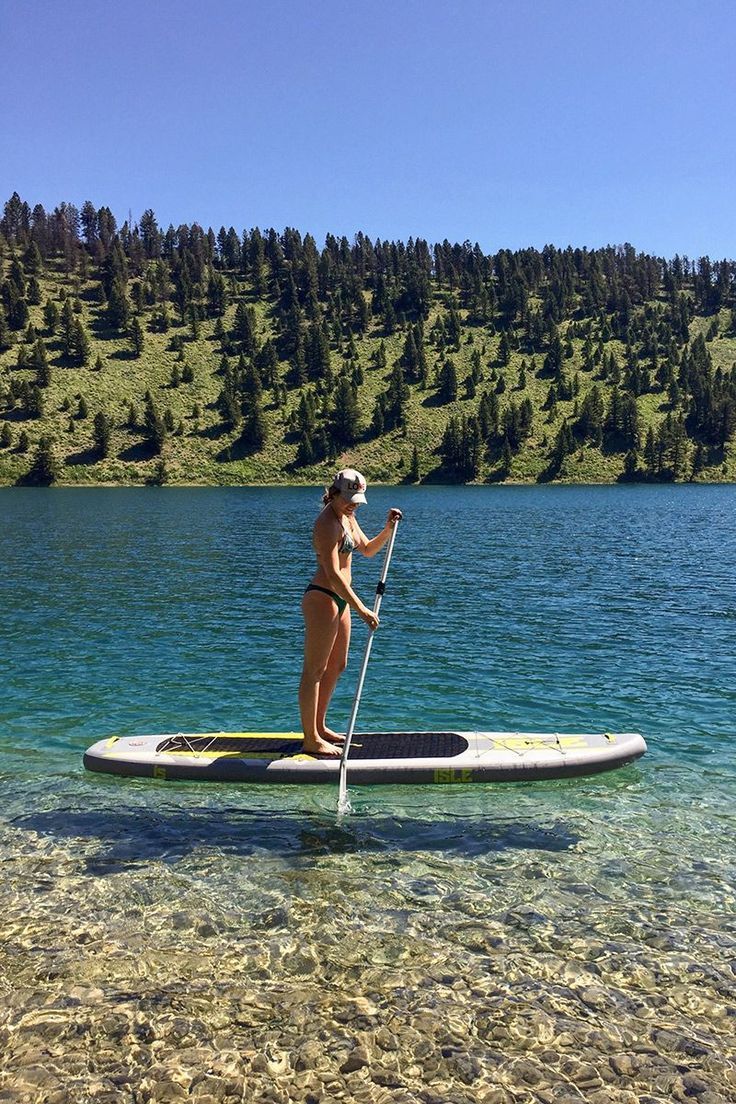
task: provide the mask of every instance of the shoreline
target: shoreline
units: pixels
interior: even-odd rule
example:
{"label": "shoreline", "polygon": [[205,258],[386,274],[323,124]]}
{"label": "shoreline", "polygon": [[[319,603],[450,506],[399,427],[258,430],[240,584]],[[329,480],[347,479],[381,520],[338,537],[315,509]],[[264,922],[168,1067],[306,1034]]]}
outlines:
{"label": "shoreline", "polygon": [[[449,481],[389,482],[378,480],[368,482],[370,487],[422,488],[426,487],[471,488],[482,488],[495,489],[529,487],[534,488],[563,488],[630,487],[634,486],[667,488],[693,486],[722,487],[736,487],[736,480],[707,480],[697,479],[672,481],[639,480],[590,482],[582,481],[477,481],[458,483]],[[319,481],[286,482],[196,482],[168,481],[163,483],[106,481],[102,482],[58,482],[48,485],[14,483],[0,483],[0,489],[51,489],[56,490],[90,488],[105,489],[141,488],[158,489],[183,489],[206,488],[215,489],[238,488],[313,488],[327,486],[327,482]]]}

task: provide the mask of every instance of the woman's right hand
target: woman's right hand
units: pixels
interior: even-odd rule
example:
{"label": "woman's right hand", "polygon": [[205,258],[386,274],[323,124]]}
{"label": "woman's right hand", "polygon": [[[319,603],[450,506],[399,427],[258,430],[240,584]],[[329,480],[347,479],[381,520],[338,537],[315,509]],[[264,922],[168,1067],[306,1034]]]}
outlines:
{"label": "woman's right hand", "polygon": [[379,619],[373,610],[363,605],[357,612],[361,618],[373,632],[379,626]]}

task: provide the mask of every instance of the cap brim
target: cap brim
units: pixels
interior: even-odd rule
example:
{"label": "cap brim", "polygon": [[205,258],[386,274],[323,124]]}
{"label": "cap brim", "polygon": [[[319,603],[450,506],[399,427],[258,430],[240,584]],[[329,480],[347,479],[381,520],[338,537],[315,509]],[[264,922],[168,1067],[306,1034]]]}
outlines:
{"label": "cap brim", "polygon": [[348,502],[352,504],[365,504],[367,501],[366,495],[362,492],[358,492],[349,496],[345,496]]}

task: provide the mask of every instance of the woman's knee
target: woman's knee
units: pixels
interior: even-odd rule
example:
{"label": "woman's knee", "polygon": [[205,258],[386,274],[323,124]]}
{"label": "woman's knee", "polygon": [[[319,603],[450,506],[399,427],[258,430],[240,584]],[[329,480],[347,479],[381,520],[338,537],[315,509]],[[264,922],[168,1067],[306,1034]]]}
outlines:
{"label": "woman's knee", "polygon": [[347,666],[348,656],[347,650],[336,657],[336,661],[335,663],[338,674],[342,674],[345,670]]}
{"label": "woman's knee", "polygon": [[302,680],[317,683],[322,679],[327,669],[327,662],[305,659],[303,667]]}

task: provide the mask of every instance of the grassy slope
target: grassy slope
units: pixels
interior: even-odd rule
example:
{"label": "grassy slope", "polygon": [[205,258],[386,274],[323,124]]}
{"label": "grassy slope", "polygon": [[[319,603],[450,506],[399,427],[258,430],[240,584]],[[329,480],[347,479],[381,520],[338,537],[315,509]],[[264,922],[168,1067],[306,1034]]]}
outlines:
{"label": "grassy slope", "polygon": [[[83,368],[63,367],[57,339],[48,340],[43,327],[42,306],[30,307],[31,320],[47,341],[53,372],[42,419],[22,421],[10,416],[15,446],[0,449],[0,484],[15,483],[27,470],[36,441],[44,433],[51,433],[65,465],[59,481],[65,484],[114,483],[137,484],[150,477],[157,461],[142,448],[142,433],[124,428],[130,401],[142,412],[144,392],[149,387],[161,411],[170,406],[176,426],[183,420],[185,434],[169,438],[164,451],[168,482],[214,484],[322,482],[335,464],[293,469],[296,444],[285,440],[284,414],[270,404],[270,393],[266,393],[269,434],[266,448],[255,456],[227,460],[227,448],[238,434],[221,432],[218,412],[212,407],[222,385],[216,372],[221,356],[218,343],[212,338],[213,320],[201,322],[199,339],[193,342],[188,327],[174,324],[166,335],[148,331],[149,312],[144,312],[145,349],[140,359],[132,357],[129,342],[108,330],[92,295],[96,280],[82,284],[51,266],[41,280],[43,303],[49,296],[58,302],[61,289],[80,296],[92,347],[89,365]],[[406,430],[359,442],[339,459],[363,470],[371,481],[397,482],[404,478],[416,443],[422,477],[439,478],[436,451],[450,413],[476,413],[482,389],[496,386],[484,381],[471,401],[461,397],[456,404],[437,406],[433,390],[411,389]],[[559,403],[553,420],[541,409],[550,383],[527,372],[526,390],[516,389],[522,355],[514,353],[508,367],[502,370],[508,384],[500,406],[531,396],[535,412],[533,433],[513,462],[509,482],[534,482],[549,463],[549,451],[564,416],[571,414],[573,403]],[[559,482],[613,482],[623,468],[623,454],[606,455],[585,446],[565,459]],[[363,425],[369,425],[377,394],[385,388],[387,372],[377,371],[369,361],[383,335],[374,329],[356,343],[365,381],[358,393]],[[478,328],[464,328],[460,352],[454,355],[462,397],[473,348],[481,349],[485,381],[495,357],[499,339]],[[103,410],[114,420],[110,457],[97,461],[92,451],[92,423],[96,411]],[[171,388],[170,377],[178,355],[168,347],[174,335],[184,335],[187,360],[194,370],[194,382]],[[705,469],[700,478],[707,481],[736,481],[736,447],[729,447],[723,462]],[[644,435],[650,421],[656,425],[666,414],[663,394],[648,394],[639,399]],[[736,339],[719,336],[708,344],[715,366],[730,367],[736,360]],[[35,379],[35,372],[16,372],[18,344],[0,355],[0,378],[7,382],[11,375]],[[388,367],[403,348],[404,334],[399,331],[385,339]],[[267,304],[256,305],[261,339],[270,333]],[[568,374],[580,369],[582,341],[574,341],[574,357],[565,363]],[[19,454],[15,447],[22,428],[31,438],[30,454]],[[594,381],[590,373],[580,372],[580,402]],[[80,394],[88,401],[88,418],[74,418]],[[695,318],[690,334],[706,330],[711,319]],[[440,295],[424,329],[428,333],[437,311],[445,308]],[[480,481],[493,478],[494,463],[491,459],[481,472]],[[198,429],[191,415],[195,402],[204,409]],[[623,347],[615,340],[607,345],[623,364]],[[236,305],[231,303],[223,322],[226,329],[231,325]],[[287,411],[299,402],[299,391],[290,390]],[[427,353],[431,376],[437,354],[428,345]],[[341,364],[341,353],[332,349],[333,371]],[[92,368],[99,353],[104,363],[102,372]],[[72,403],[69,412],[61,410],[65,399]],[[727,318],[724,310],[720,327],[725,328]]]}

